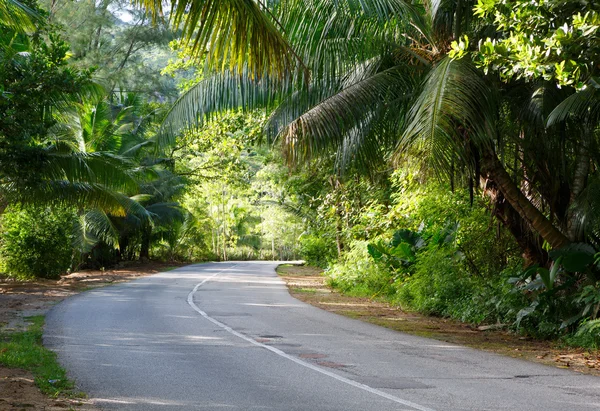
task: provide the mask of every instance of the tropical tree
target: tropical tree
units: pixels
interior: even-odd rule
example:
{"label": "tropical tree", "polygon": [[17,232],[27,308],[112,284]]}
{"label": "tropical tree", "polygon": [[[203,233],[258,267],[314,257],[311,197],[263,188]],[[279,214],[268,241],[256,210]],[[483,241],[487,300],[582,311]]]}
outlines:
{"label": "tropical tree", "polygon": [[[300,81],[298,65],[283,81],[275,76],[252,76],[253,67],[232,64],[230,73],[217,72],[184,94],[166,117],[162,132],[166,142],[183,127],[211,116],[214,112],[233,106],[252,107],[261,105],[273,108],[268,128],[281,142],[290,163],[299,163],[318,155],[335,155],[340,171],[352,163],[372,171],[376,163],[394,156],[397,162],[403,158],[422,159],[434,175],[457,182],[461,181],[473,191],[479,184],[491,202],[491,211],[519,242],[527,261],[545,263],[549,260],[545,248],[560,248],[580,238],[572,228],[572,206],[583,191],[591,169],[584,148],[595,146],[596,142],[575,138],[567,139],[568,125],[547,129],[547,120],[553,108],[571,93],[565,86],[586,84],[580,80],[593,75],[592,62],[595,51],[596,17],[593,4],[587,6],[588,13],[577,15],[570,4],[544,3],[542,9],[521,8],[518,1],[494,6],[488,2],[473,10],[474,3],[459,1],[425,3],[421,9],[398,0],[367,2],[322,2],[300,1],[281,2],[264,9],[264,13],[278,22],[287,42],[312,74],[308,82]],[[493,58],[480,62],[494,40],[499,46],[510,43],[514,26],[506,19],[515,18],[513,10],[523,10],[529,19],[517,27],[524,38],[533,30],[556,31],[551,48],[570,47],[568,54],[581,56],[582,66],[576,70],[569,61],[557,63],[552,75],[540,76],[537,82],[523,69],[523,75],[508,79],[504,72],[497,76]],[[524,67],[526,45],[508,54],[516,67]],[[199,28],[203,34],[209,30],[217,37],[222,35],[223,27],[208,21]],[[484,44],[473,62],[460,58],[477,44]],[[562,22],[572,22],[573,35],[559,36]],[[212,2],[192,2],[200,9],[211,6]],[[496,50],[492,57],[502,56],[505,45]],[[541,62],[538,71],[543,74],[545,66]],[[264,43],[253,43],[257,49]]]}
{"label": "tropical tree", "polygon": [[0,3],[0,25],[7,29],[18,32],[31,32],[35,30],[36,26],[40,19],[40,14],[29,3],[16,0],[2,0]]}
{"label": "tropical tree", "polygon": [[100,94],[100,88],[90,80],[91,72],[71,69],[66,62],[68,47],[49,26],[42,26],[39,33],[31,38],[18,36],[22,40],[5,43],[0,53],[0,158],[0,196],[3,207],[13,202],[66,203],[77,206],[88,205],[97,206],[116,213],[123,213],[137,206],[123,192],[136,189],[137,183],[129,171],[127,162],[115,155],[104,153],[82,153],[54,138],[51,131],[70,108],[87,96]]}

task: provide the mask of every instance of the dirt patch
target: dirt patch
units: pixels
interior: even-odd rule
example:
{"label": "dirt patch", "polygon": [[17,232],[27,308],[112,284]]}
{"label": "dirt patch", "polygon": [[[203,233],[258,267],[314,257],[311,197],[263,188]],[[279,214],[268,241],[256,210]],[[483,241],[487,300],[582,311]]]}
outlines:
{"label": "dirt patch", "polygon": [[37,410],[52,411],[63,411],[69,409],[76,409],[79,411],[96,411],[94,407],[83,399],[55,398],[50,398],[42,393],[34,383],[34,378],[32,374],[23,370],[6,368],[0,367],[0,410],[7,411]]}
{"label": "dirt patch", "polygon": [[479,349],[513,357],[600,376],[600,351],[559,347],[556,343],[545,341],[536,341],[510,332],[496,325],[477,327],[447,319],[426,316],[411,312],[404,311],[381,300],[359,297],[353,297],[342,294],[328,287],[321,270],[312,267],[296,266],[280,266],[277,271],[287,284],[291,295],[300,300],[325,310],[382,326],[402,332]]}
{"label": "dirt patch", "polygon": [[[131,280],[175,268],[181,265],[155,263],[144,263],[106,271],[88,270],[77,272],[64,276],[59,280],[40,280],[29,282],[23,282],[0,278],[0,332],[5,333],[24,331],[28,325],[26,317],[45,314],[52,306],[67,297],[89,289]],[[23,410],[40,410],[48,411],[74,409],[81,411],[91,411],[98,410],[84,400],[69,398],[51,398],[41,393],[35,384],[33,375],[28,371],[0,366],[0,410],[4,411]]]}

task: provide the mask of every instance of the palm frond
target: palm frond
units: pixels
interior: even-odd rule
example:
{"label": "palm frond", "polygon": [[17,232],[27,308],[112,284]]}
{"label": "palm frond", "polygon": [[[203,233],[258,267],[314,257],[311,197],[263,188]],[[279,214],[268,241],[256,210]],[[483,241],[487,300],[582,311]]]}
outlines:
{"label": "palm frond", "polygon": [[415,32],[414,27],[418,26],[417,32],[426,31],[425,26],[414,6],[401,0],[366,0],[362,1],[312,0],[290,0],[282,4],[279,17],[288,38],[311,72],[311,79],[317,83],[337,82],[346,72],[363,63],[399,46],[408,46],[414,41],[406,33]]}
{"label": "palm frond", "polygon": [[129,192],[135,192],[139,186],[137,180],[133,177],[134,171],[133,164],[126,159],[113,154],[100,152],[90,153],[72,152],[69,147],[53,146],[46,149],[47,157],[44,170],[41,170],[41,177],[48,180],[67,180],[73,182],[85,182],[102,185],[118,191]]}
{"label": "palm frond", "polygon": [[110,218],[104,211],[97,209],[92,209],[80,216],[77,220],[75,224],[74,230],[73,247],[81,253],[88,253],[101,241],[115,248],[119,248],[119,231],[114,225]]}
{"label": "palm frond", "polygon": [[185,129],[201,126],[204,122],[220,111],[239,108],[250,109],[270,106],[275,100],[277,86],[271,87],[273,82],[267,77],[263,77],[259,82],[249,79],[247,70],[243,69],[241,73],[227,72],[216,74],[200,82],[185,92],[173,105],[166,114],[156,138],[157,149],[163,148],[173,144],[177,136]]}
{"label": "palm frond", "polygon": [[[171,2],[171,21],[176,28],[181,25],[184,39],[191,47],[196,56],[205,56],[208,66],[223,71],[227,69],[241,71],[246,62],[251,76],[257,79],[267,74],[273,77],[283,77],[294,71],[296,67],[302,63],[277,27],[277,23],[269,9],[253,0],[181,0]],[[162,0],[135,0],[135,4],[142,5],[156,16],[163,15]]]}
{"label": "palm frond", "polygon": [[584,236],[588,238],[600,238],[600,176],[596,173],[590,177],[587,187],[583,191],[575,200],[571,206],[572,220],[571,224],[574,232],[579,237]]}
{"label": "palm frond", "polygon": [[163,202],[152,204],[146,207],[147,211],[152,214],[154,222],[159,225],[163,225],[167,226],[171,224],[176,221],[182,223],[185,219],[186,215],[184,210],[179,203],[173,202]]}
{"label": "palm frond", "polygon": [[343,89],[338,93],[328,98],[316,105],[289,124],[280,134],[285,153],[289,162],[294,164],[330,149],[336,149],[349,142],[345,137],[351,132],[355,138],[369,133],[360,133],[360,129],[366,129],[371,127],[372,113],[389,102],[409,96],[411,92],[412,81],[402,66],[396,66],[363,79]]}
{"label": "palm frond", "polygon": [[549,127],[565,121],[570,118],[597,123],[600,118],[600,95],[596,87],[590,86],[585,89],[570,95],[559,104],[555,108],[550,114],[547,119],[546,125]]}
{"label": "palm frond", "polygon": [[316,212],[309,207],[303,207],[302,205],[287,201],[260,200],[261,205],[262,204],[279,207],[291,214],[299,218],[306,220],[313,220],[317,218]]}
{"label": "palm frond", "polygon": [[381,69],[382,63],[382,57],[377,57],[366,61],[353,67],[342,76],[340,76],[334,80],[330,79],[326,79],[316,80],[310,83],[307,87],[303,87],[284,98],[281,101],[269,117],[266,127],[269,137],[274,138],[287,126],[306,112],[320,103],[330,98],[344,89],[369,78],[376,74]]}
{"label": "palm frond", "polygon": [[7,27],[18,32],[32,32],[36,30],[36,26],[41,19],[40,15],[29,7],[17,0],[0,0],[0,26]]}
{"label": "palm frond", "polygon": [[458,158],[466,164],[470,164],[470,157],[465,151],[467,145],[470,141],[480,147],[488,147],[494,142],[495,130],[496,96],[470,62],[445,58],[431,71],[423,86],[423,90],[410,111],[408,124],[399,142],[397,156],[412,146],[419,146],[426,154],[427,161],[441,174],[451,169],[453,160]]}
{"label": "palm frond", "polygon": [[11,181],[0,184],[0,196],[5,203],[31,204],[60,205],[73,206],[79,208],[99,208],[109,214],[117,216],[124,216],[129,213],[138,215],[145,219],[150,219],[151,217],[140,204],[127,196],[99,184],[79,182],[73,182],[66,180],[42,181],[28,187]]}

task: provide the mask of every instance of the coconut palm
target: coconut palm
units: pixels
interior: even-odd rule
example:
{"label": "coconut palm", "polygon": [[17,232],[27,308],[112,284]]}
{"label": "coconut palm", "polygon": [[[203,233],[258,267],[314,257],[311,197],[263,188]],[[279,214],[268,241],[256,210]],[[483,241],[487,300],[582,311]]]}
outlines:
{"label": "coconut palm", "polygon": [[19,32],[33,32],[40,20],[40,16],[37,12],[21,2],[17,0],[0,0],[0,26]]}
{"label": "coconut palm", "polygon": [[74,106],[75,108],[63,116],[63,122],[55,125],[51,130],[51,134],[55,141],[80,156],[108,157],[114,159],[116,168],[124,168],[135,185],[121,188],[118,194],[135,206],[116,213],[110,209],[94,207],[93,202],[83,209],[77,226],[76,247],[84,256],[92,252],[95,248],[109,246],[114,259],[131,259],[139,253],[140,258],[149,258],[150,241],[153,229],[168,225],[175,221],[183,220],[183,210],[173,199],[184,187],[184,181],[164,167],[164,159],[156,157],[152,147],[153,142],[145,133],[149,118],[140,115],[142,105],[139,96],[127,93],[111,104],[106,98],[84,101]]}
{"label": "coconut palm", "polygon": [[[525,83],[520,80],[503,82],[477,68],[467,59],[453,59],[448,56],[452,43],[465,33],[476,39],[494,35],[494,27],[479,25],[472,12],[474,2],[457,0],[425,2],[422,9],[397,0],[375,0],[366,2],[290,0],[272,5],[264,11],[281,25],[282,34],[311,73],[310,81],[301,81],[298,70],[288,70],[288,77],[252,76],[254,66],[234,64],[229,72],[218,72],[192,88],[178,100],[166,117],[161,134],[161,141],[168,144],[181,128],[198,124],[218,111],[229,108],[265,106],[272,110],[268,130],[279,139],[290,163],[300,163],[318,155],[336,155],[339,170],[353,164],[369,169],[379,161],[394,157],[396,161],[406,157],[423,162],[438,178],[460,178],[473,190],[479,182],[492,204],[492,212],[512,233],[529,261],[547,262],[544,242],[556,249],[581,238],[574,233],[572,207],[584,193],[592,159],[585,151],[598,145],[592,132],[582,137],[573,126],[562,121],[558,126],[547,128],[548,115],[570,94],[550,82]],[[217,37],[222,27],[204,20],[200,31],[213,30]],[[565,132],[577,133],[575,138],[566,138]],[[593,130],[598,122],[586,128]],[[584,111],[591,107],[583,103]]]}
{"label": "coconut palm", "polygon": [[[241,71],[244,66],[248,66],[254,78],[259,78],[267,74],[274,77],[281,77],[296,67],[300,60],[282,33],[280,24],[268,5],[251,0],[228,0],[224,1],[208,0],[181,0],[170,2],[169,19],[174,27],[181,27],[184,40],[191,46],[195,55],[205,57],[207,65],[213,68]],[[164,19],[163,1],[159,0],[135,0],[134,3],[151,11],[155,19]]]}

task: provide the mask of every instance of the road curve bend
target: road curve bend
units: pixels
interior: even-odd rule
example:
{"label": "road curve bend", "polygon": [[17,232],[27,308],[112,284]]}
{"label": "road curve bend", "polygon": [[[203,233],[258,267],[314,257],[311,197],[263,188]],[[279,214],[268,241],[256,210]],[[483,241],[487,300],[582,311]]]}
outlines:
{"label": "road curve bend", "polygon": [[47,316],[44,344],[58,353],[59,360],[80,388],[89,394],[94,403],[106,410],[221,410],[338,411],[395,410],[413,411],[504,410],[600,410],[600,379],[432,340],[411,336],[323,311],[294,299],[275,273],[276,262],[225,262],[192,265],[130,282],[82,293],[57,305]]}

